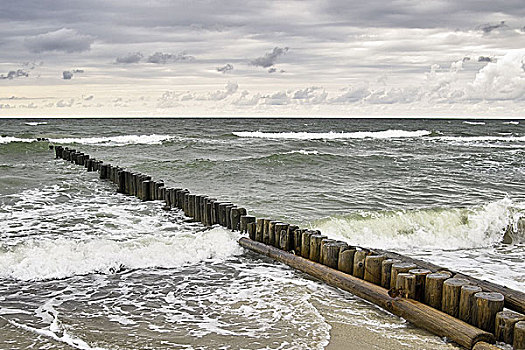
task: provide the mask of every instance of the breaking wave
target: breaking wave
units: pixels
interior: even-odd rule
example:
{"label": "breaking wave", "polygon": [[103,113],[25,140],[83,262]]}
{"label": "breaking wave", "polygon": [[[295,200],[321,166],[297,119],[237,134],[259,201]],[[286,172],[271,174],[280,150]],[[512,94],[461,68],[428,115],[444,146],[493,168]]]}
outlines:
{"label": "breaking wave", "polygon": [[[83,144],[90,145],[113,146],[121,146],[137,144],[158,145],[168,141],[174,140],[174,137],[169,135],[161,135],[153,134],[151,135],[128,135],[105,137],[70,138],[49,138],[48,141],[52,143],[63,144]],[[2,136],[0,139],[0,144],[3,144],[15,142],[24,142],[28,143],[38,141],[34,138],[22,138],[7,136]]]}
{"label": "breaking wave", "polygon": [[409,131],[403,130],[384,130],[386,131],[366,132],[330,132],[326,133],[304,132],[280,132],[276,133],[256,131],[254,132],[233,132],[234,135],[243,138],[257,138],[280,139],[311,140],[315,139],[326,140],[349,139],[362,139],[371,138],[380,139],[403,138],[414,138],[431,135],[431,132],[426,130]]}
{"label": "breaking wave", "polygon": [[[326,218],[318,221],[313,224],[316,229],[320,229],[323,233],[347,241],[351,244],[373,248],[426,249],[457,249],[490,247],[501,242],[506,229],[510,226],[516,227],[518,221],[524,214],[525,205],[516,204],[511,200],[506,198],[483,206],[464,208],[445,208],[374,212],[361,212],[344,216]],[[514,238],[515,242],[524,240],[523,232],[518,232]]]}
{"label": "breaking wave", "polygon": [[237,245],[238,234],[218,227],[210,230],[194,233],[182,233],[167,237],[148,235],[138,238],[123,240],[116,240],[102,237],[85,240],[66,238],[41,238],[29,239],[14,246],[0,245],[0,277],[21,280],[36,280],[59,279],[92,273],[111,273],[124,269],[153,268],[151,267],[173,268],[188,264],[192,264],[211,259],[221,260],[240,253],[242,249]]}

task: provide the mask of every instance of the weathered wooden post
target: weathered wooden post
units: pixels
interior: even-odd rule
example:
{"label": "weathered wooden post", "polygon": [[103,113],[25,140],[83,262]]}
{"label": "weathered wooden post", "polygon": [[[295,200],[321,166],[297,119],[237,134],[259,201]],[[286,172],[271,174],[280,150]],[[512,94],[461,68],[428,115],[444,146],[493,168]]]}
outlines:
{"label": "weathered wooden post", "polygon": [[511,310],[504,310],[506,311],[501,311],[496,314],[495,325],[495,336],[497,341],[501,341],[509,344],[513,344],[514,338],[513,336],[515,324],[520,321],[525,321],[525,315],[516,312]]}
{"label": "weathered wooden post", "polygon": [[256,240],[256,228],[257,226],[255,222],[250,222],[247,224],[247,228],[248,234],[250,239],[255,240]]}
{"label": "weathered wooden post", "polygon": [[476,316],[477,314],[476,309],[476,305],[475,294],[482,291],[480,287],[472,285],[465,285],[461,287],[459,309],[458,318],[468,323],[473,325],[477,324]]}
{"label": "weathered wooden post", "polygon": [[286,235],[286,239],[285,237],[284,241],[281,233],[281,244],[280,248],[283,250],[288,251],[295,251],[295,231],[299,229],[298,226],[294,225],[288,225],[285,235]]}
{"label": "weathered wooden post", "polygon": [[381,280],[381,286],[386,289],[390,289],[391,282],[391,278],[392,266],[395,263],[401,262],[400,260],[396,259],[385,259],[382,263],[382,268],[381,275],[382,273]]}
{"label": "weathered wooden post", "polygon": [[381,285],[382,267],[382,262],[387,259],[385,255],[368,255],[365,257],[364,276],[364,280],[373,283],[377,285]]}
{"label": "weathered wooden post", "polygon": [[426,276],[425,287],[425,304],[426,304],[439,310],[441,310],[442,296],[443,285],[444,281],[450,278],[450,274],[438,272],[439,273],[431,273]]}
{"label": "weathered wooden post", "polygon": [[495,318],[497,313],[503,310],[504,304],[504,297],[501,293],[487,292],[479,292],[475,294],[477,314],[477,327],[484,330],[489,332],[494,333],[495,329]]}
{"label": "weathered wooden post", "polygon": [[256,222],[256,218],[255,216],[247,215],[242,215],[240,218],[240,230],[242,233],[246,233],[248,230],[248,225],[249,223]]}
{"label": "weathered wooden post", "polygon": [[513,350],[521,350],[525,349],[525,321],[520,321],[515,324],[514,328],[513,341]]}
{"label": "weathered wooden post", "polygon": [[241,217],[246,214],[246,209],[244,208],[232,208],[230,222],[231,220],[231,229],[235,231],[239,230],[240,232],[241,230]]}
{"label": "weathered wooden post", "polygon": [[413,299],[415,299],[415,276],[407,272],[398,273],[396,280],[396,285],[395,287],[403,297]]}
{"label": "weathered wooden post", "polygon": [[270,240],[270,235],[269,228],[270,222],[273,220],[269,219],[264,219],[263,230],[262,243],[267,244],[269,244]]}
{"label": "weathered wooden post", "polygon": [[321,248],[321,243],[323,239],[327,238],[328,237],[320,234],[314,234],[310,236],[310,243],[309,260],[317,262],[320,262]]}
{"label": "weathered wooden post", "polygon": [[213,198],[206,201],[206,211],[205,209],[206,215],[206,224],[207,226],[211,226],[213,225],[212,216],[212,212],[214,205],[214,203],[216,199]]}
{"label": "weathered wooden post", "polygon": [[261,218],[258,218],[256,221],[256,228],[255,237],[255,241],[262,242],[263,242],[263,238],[264,226],[265,219]]}
{"label": "weathered wooden post", "polygon": [[150,191],[151,187],[151,182],[150,180],[146,180],[141,183],[142,188],[141,192],[141,196],[142,195],[140,199],[143,201],[149,201],[151,197]]}
{"label": "weathered wooden post", "polygon": [[279,221],[271,220],[268,224],[268,244],[274,246],[275,246],[275,224],[279,223],[277,222]]}
{"label": "weathered wooden post", "polygon": [[415,300],[422,302],[424,301],[424,295],[426,276],[427,275],[431,273],[431,270],[425,269],[413,269],[408,271],[415,276]]}
{"label": "weathered wooden post", "polygon": [[323,264],[334,269],[338,269],[338,264],[341,246],[342,246],[341,243],[337,242],[332,242],[334,243],[325,243],[322,248]]}
{"label": "weathered wooden post", "polygon": [[302,244],[302,237],[303,233],[305,230],[304,229],[300,229],[297,227],[294,232],[293,246],[293,250],[296,255],[302,256],[301,250]]}
{"label": "weathered wooden post", "polygon": [[[278,222],[277,222],[274,227],[274,247],[282,249],[280,245],[281,243],[281,235],[283,230],[284,230],[286,235],[288,228],[289,224]],[[287,238],[286,240],[289,245],[289,241]]]}
{"label": "weathered wooden post", "polygon": [[446,280],[443,284],[442,299],[442,305],[441,310],[446,313],[452,316],[458,318],[459,316],[461,287],[471,284],[468,280],[460,278],[451,278]]}
{"label": "weathered wooden post", "polygon": [[126,176],[126,172],[124,171],[119,171],[117,177],[118,175],[118,192],[124,194],[126,193],[125,184],[126,186],[126,180],[125,182]]}
{"label": "weathered wooden post", "polygon": [[100,173],[100,179],[107,179],[108,173],[108,164],[104,164],[101,166]]}
{"label": "weathered wooden post", "polygon": [[226,206],[226,223],[225,227],[231,230],[232,228],[231,217],[231,213],[234,208],[237,208],[237,206],[233,204],[229,204],[231,205]]}
{"label": "weathered wooden post", "polygon": [[391,279],[391,283],[390,288],[394,288],[396,286],[396,282],[397,276],[400,273],[407,273],[411,270],[417,268],[417,266],[411,263],[400,262],[398,263],[394,263],[392,266]]}
{"label": "weathered wooden post", "polygon": [[203,196],[201,195],[195,195],[194,199],[193,197],[194,203],[194,213],[193,218],[194,216],[194,221],[198,222],[201,221],[201,203]]}
{"label": "weathered wooden post", "polygon": [[310,239],[313,234],[313,232],[307,230],[302,233],[301,250],[301,256],[304,258],[308,259],[310,254]]}
{"label": "weathered wooden post", "polygon": [[351,248],[342,251],[339,256],[338,263],[338,270],[339,270],[348,274],[352,275],[353,273],[354,257],[356,252],[356,248],[355,247],[351,247]]}
{"label": "weathered wooden post", "polygon": [[369,252],[368,250],[361,249],[356,251],[354,255],[354,259],[353,270],[352,275],[358,278],[362,279],[364,278],[364,274],[365,260]]}

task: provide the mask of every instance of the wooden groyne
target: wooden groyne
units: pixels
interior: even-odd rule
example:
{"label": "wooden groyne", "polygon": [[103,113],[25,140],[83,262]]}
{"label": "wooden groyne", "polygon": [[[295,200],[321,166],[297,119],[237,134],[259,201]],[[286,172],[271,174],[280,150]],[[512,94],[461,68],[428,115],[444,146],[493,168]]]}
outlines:
{"label": "wooden groyne", "polygon": [[227,201],[220,201],[205,195],[194,195],[188,189],[166,187],[163,181],[155,181],[149,176],[108,164],[73,149],[56,145],[55,152],[56,157],[85,167],[89,171],[97,171],[101,179],[106,179],[115,184],[119,193],[134,196],[144,201],[161,200],[165,202],[165,209],[181,209],[187,217],[208,227],[217,225],[249,235],[239,240],[239,244],[243,247],[286,264],[334,286],[350,292],[395,314],[418,326],[439,336],[447,338],[468,349],[498,349],[493,344],[498,341],[513,345],[513,349],[525,349],[525,293],[507,288],[491,282],[481,280],[426,262],[388,251],[348,245],[344,242],[331,239],[315,230],[310,230],[278,221],[249,215],[246,209]]}

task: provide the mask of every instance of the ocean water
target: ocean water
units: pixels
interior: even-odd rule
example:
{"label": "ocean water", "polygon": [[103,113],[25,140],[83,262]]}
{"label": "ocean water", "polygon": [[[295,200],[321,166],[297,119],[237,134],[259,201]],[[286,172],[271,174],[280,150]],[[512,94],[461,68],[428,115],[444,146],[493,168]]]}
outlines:
{"label": "ocean water", "polygon": [[[448,347],[446,342],[350,294],[325,285],[301,273],[238,247],[239,234],[218,227],[207,229],[186,219],[178,210],[164,211],[161,202],[144,202],[115,192],[115,187],[81,167],[55,159],[46,142],[35,142],[35,138],[48,138],[51,143],[69,146],[102,160],[165,180],[167,186],[188,188],[192,192],[231,201],[248,209],[249,213],[321,230],[326,235],[357,245],[394,250],[520,290],[525,290],[525,234],[517,231],[517,223],[525,214],[525,126],[518,121],[504,120],[280,119],[55,119],[40,120],[0,119],[0,349],[322,349],[328,344],[333,323],[363,327],[416,349]],[[514,227],[511,245],[501,243],[507,227]]]}

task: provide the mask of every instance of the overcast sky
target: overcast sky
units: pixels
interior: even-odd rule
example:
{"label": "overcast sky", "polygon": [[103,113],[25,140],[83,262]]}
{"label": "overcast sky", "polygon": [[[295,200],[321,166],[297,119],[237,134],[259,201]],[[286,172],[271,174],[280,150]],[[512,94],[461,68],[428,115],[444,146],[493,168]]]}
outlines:
{"label": "overcast sky", "polygon": [[78,0],[19,0],[0,2],[0,116],[150,116],[208,116],[213,115],[262,116],[474,116],[516,117],[525,116],[525,8],[523,0],[462,0],[276,1]]}

